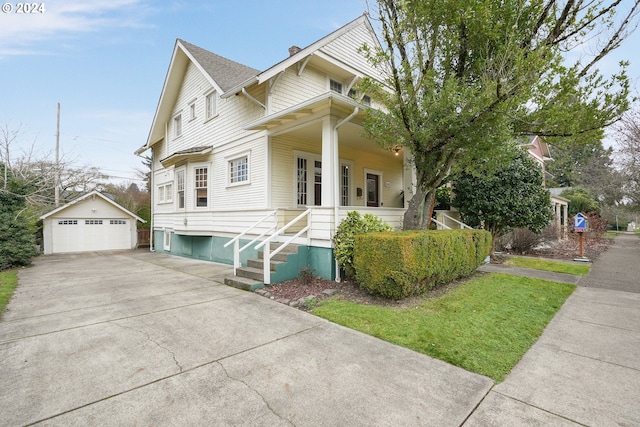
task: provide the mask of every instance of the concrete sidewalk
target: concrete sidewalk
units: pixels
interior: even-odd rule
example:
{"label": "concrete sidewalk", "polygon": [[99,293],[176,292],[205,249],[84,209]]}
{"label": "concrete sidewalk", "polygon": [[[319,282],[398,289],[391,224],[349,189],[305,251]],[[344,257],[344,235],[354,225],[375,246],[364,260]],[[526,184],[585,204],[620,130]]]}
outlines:
{"label": "concrete sidewalk", "polygon": [[250,293],[221,285],[221,280],[229,271],[229,266],[147,252],[136,252],[39,257],[32,267],[19,271],[19,286],[0,324],[0,425],[98,425],[102,426],[131,425],[265,425],[337,426],[412,425],[460,426],[493,386],[490,379],[326,321],[309,314]]}
{"label": "concrete sidewalk", "polygon": [[612,247],[595,261],[589,274],[580,279],[578,287],[547,327],[539,340],[525,355],[504,382],[494,387],[464,426],[511,425],[576,425],[599,426],[640,425],[640,239],[632,234],[624,234],[617,237]]}

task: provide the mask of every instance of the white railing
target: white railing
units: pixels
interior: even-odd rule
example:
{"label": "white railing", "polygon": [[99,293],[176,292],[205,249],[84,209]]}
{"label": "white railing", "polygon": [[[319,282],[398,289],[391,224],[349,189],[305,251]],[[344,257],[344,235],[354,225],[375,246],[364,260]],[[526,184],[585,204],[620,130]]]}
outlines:
{"label": "white railing", "polygon": [[[264,240],[255,247],[256,250],[263,248],[263,281],[265,285],[270,285],[270,268],[271,258],[277,254],[299,237],[310,229],[310,224],[308,220],[308,217],[312,210],[313,209],[309,208]],[[284,233],[289,228],[307,216],[307,224],[307,225],[301,229],[294,235],[288,239],[273,251],[271,251],[270,244],[276,237]]]}
{"label": "white railing", "polygon": [[[442,214],[445,220],[449,220],[454,222],[458,224],[459,225],[461,229],[471,229],[473,228],[464,223],[460,221],[455,218],[450,216],[447,214],[443,212],[440,214]],[[451,228],[449,227],[448,227],[449,229]]]}
{"label": "white railing", "polygon": [[434,218],[432,218],[431,221],[435,223],[437,225],[437,229],[440,230],[444,229],[447,230],[451,230],[451,227],[441,222]]}
{"label": "white railing", "polygon": [[[277,228],[278,221],[277,216],[278,210],[274,210],[238,235],[224,245],[225,248],[232,244],[234,245],[234,258],[233,267],[235,276],[237,268],[241,267],[240,257],[240,253]],[[271,217],[274,217],[274,222],[272,226],[268,228],[262,233],[241,248],[239,245],[241,238],[246,235],[252,230],[261,225]]]}

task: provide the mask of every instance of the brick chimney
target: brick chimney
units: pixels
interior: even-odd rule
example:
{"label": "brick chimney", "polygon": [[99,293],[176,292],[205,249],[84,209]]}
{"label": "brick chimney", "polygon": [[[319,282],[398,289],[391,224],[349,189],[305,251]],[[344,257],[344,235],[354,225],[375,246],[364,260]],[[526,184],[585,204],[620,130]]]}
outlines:
{"label": "brick chimney", "polygon": [[296,54],[297,53],[302,50],[301,48],[295,45],[294,45],[289,48],[289,55],[292,56]]}

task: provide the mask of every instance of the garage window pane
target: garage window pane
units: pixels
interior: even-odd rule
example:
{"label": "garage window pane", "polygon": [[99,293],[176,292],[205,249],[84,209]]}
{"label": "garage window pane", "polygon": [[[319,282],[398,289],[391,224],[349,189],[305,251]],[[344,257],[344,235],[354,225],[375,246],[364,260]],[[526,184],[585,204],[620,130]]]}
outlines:
{"label": "garage window pane", "polygon": [[110,225],[126,225],[126,220],[110,220]]}
{"label": "garage window pane", "polygon": [[101,225],[103,224],[103,220],[85,220],[85,225]]}

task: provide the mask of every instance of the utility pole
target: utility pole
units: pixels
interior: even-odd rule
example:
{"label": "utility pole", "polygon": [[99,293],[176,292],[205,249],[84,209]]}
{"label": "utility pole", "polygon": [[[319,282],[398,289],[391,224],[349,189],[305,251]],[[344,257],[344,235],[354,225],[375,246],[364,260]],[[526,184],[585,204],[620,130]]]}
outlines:
{"label": "utility pole", "polygon": [[57,121],[56,144],[55,158],[54,189],[54,196],[55,206],[58,207],[59,205],[60,192],[59,183],[60,179],[59,160],[59,149],[60,127],[60,104],[58,101],[57,106]]}

